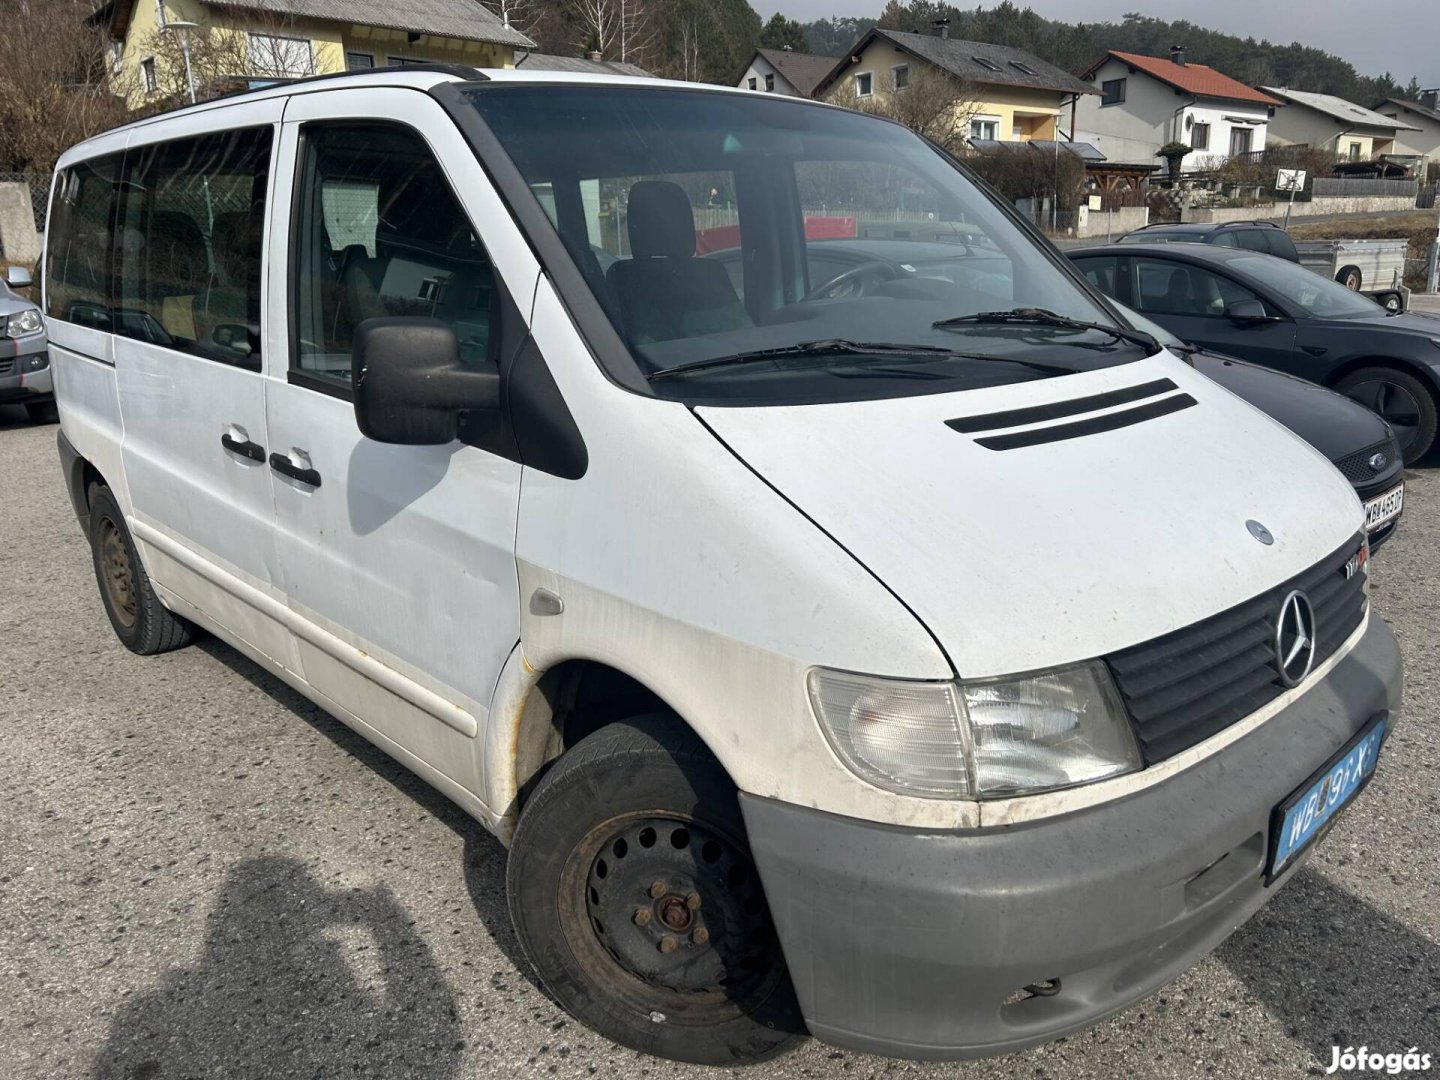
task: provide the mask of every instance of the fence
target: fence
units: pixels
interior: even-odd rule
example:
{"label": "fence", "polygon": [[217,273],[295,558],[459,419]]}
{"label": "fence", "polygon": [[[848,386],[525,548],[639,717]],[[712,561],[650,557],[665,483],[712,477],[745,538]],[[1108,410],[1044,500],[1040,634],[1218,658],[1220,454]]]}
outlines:
{"label": "fence", "polygon": [[1437,189],[1440,185],[1432,183],[1420,187],[1415,204],[1418,209],[1432,209],[1436,207],[1437,197]]}
{"label": "fence", "polygon": [[1342,177],[1317,177],[1313,180],[1311,193],[1313,197],[1407,197],[1415,200],[1419,193],[1419,181],[1415,180]]}

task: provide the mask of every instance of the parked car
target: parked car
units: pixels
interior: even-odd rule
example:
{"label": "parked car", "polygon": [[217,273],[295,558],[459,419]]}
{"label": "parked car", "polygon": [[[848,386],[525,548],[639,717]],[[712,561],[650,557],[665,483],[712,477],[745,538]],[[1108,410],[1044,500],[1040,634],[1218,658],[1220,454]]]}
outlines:
{"label": "parked car", "polygon": [[3,344],[0,348],[0,404],[23,404],[31,421],[38,423],[55,423],[58,418],[53,392],[47,339],[44,320],[38,307],[12,290],[31,286],[31,274],[22,267],[10,267],[0,288],[0,319],[4,320]]}
{"label": "parked car", "polygon": [[1262,221],[1238,221],[1223,223],[1156,223],[1144,226],[1120,238],[1117,242],[1122,244],[1145,243],[1196,243],[1261,252],[1298,263],[1300,259],[1297,249],[1288,232],[1274,223]]}
{"label": "parked car", "polygon": [[[45,291],[62,425],[61,462],[114,633],[135,653],[161,653],[207,628],[414,769],[510,845],[506,887],[519,945],[554,998],[589,1027],[643,1052],[718,1065],[767,1058],[808,1031],[839,1046],[926,1058],[1005,1053],[1071,1032],[1153,992],[1207,953],[1274,895],[1369,777],[1401,703],[1400,657],[1390,629],[1368,613],[1368,543],[1352,487],[1303,442],[1119,320],[1009,207],[905,126],[821,103],[673,82],[434,66],[353,73],[279,84],[145,119],[72,148],[58,162],[49,217]],[[860,202],[876,221],[918,217],[982,232],[1006,266],[980,283],[912,275],[841,296],[834,269],[808,267],[804,217]],[[706,227],[741,230],[743,299],[722,264],[696,256],[700,210]],[[240,741],[264,737],[239,717],[214,720]]]}
{"label": "parked car", "polygon": [[1186,342],[1292,374],[1337,390],[1379,413],[1395,430],[1408,466],[1423,457],[1435,443],[1440,374],[1440,319],[1424,313],[1389,314],[1369,300],[1285,260],[1245,250],[1177,243],[1078,248],[1066,253],[1094,286],[1159,323]]}
{"label": "parked car", "polygon": [[1172,353],[1186,359],[1197,370],[1290,429],[1328,458],[1354,487],[1366,510],[1366,527],[1372,553],[1394,533],[1404,509],[1404,464],[1399,442],[1390,426],[1374,412],[1349,398],[1298,378],[1185,343],[1158,324],[1116,300],[1116,306],[1131,326],[1152,334]]}

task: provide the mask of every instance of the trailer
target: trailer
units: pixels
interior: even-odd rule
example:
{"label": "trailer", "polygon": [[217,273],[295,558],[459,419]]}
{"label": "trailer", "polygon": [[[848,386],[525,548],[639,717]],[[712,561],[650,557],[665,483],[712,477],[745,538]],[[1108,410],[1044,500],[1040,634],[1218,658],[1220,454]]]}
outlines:
{"label": "trailer", "polygon": [[1336,239],[1296,242],[1301,265],[1335,280],[1355,291],[1376,291],[1396,288],[1402,284],[1407,244],[1406,239]]}

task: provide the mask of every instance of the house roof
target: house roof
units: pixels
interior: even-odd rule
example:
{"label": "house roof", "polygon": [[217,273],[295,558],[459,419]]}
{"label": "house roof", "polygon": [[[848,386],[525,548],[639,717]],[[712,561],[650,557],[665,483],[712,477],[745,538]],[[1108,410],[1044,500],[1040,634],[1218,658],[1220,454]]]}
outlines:
{"label": "house roof", "polygon": [[1440,123],[1440,112],[1415,101],[1398,98],[1385,98],[1373,107],[1377,112],[1383,105],[1392,105],[1413,113],[1425,119]]}
{"label": "house roof", "polygon": [[765,59],[801,94],[808,97],[835,66],[836,58],[832,56],[822,56],[779,49],[757,49],[757,54]]}
{"label": "house roof", "polygon": [[960,79],[973,83],[1025,87],[1077,94],[1094,94],[1095,88],[1057,67],[1020,49],[1009,46],[891,30],[875,27],[860,37],[815,89],[822,89],[843,74],[850,64],[850,57],[861,53],[877,38],[883,38],[902,51],[927,61]]}
{"label": "house roof", "polygon": [[1188,62],[1182,65],[1170,59],[1111,50],[1085,72],[1085,77],[1090,79],[1103,63],[1112,58],[1186,93],[1196,96],[1238,101],[1264,105],[1282,105],[1282,101],[1253,88],[1206,65]]}
{"label": "house roof", "polygon": [[1265,87],[1267,92],[1292,104],[1297,104],[1353,125],[1400,130],[1421,130],[1414,127],[1333,95],[1282,88]]}
{"label": "house roof", "polygon": [[[502,20],[477,0],[406,0],[403,4],[389,0],[201,0],[206,6],[262,13],[267,15],[334,22],[527,48],[534,44],[524,35],[504,24]],[[113,38],[124,39],[135,4],[148,0],[114,0],[110,33]]]}
{"label": "house roof", "polygon": [[655,78],[650,72],[636,65],[619,61],[593,60],[586,58],[532,52],[516,58],[515,68],[530,71],[552,71],[559,72],[619,75],[640,78]]}

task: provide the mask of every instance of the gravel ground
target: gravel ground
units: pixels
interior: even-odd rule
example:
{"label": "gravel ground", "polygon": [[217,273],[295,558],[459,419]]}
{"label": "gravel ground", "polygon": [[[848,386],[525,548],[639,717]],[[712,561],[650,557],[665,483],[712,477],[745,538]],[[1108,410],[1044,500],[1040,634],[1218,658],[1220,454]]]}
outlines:
{"label": "gravel ground", "polygon": [[[12,764],[9,796],[0,801],[0,1074],[9,1080],[86,1076],[148,1080],[206,1077],[715,1077],[723,1072],[676,1065],[618,1049],[571,1021],[533,985],[508,924],[503,887],[504,849],[477,826],[394,763],[228,647],[211,639],[163,657],[139,659],[120,647],[103,616],[84,543],[62,490],[52,427],[30,428],[20,410],[0,406],[0,724]],[[966,1065],[920,1065],[837,1051],[813,1041],[745,1077],[1063,1077],[1282,1076],[1324,1073],[1332,1045],[1440,1052],[1440,742],[1434,729],[1440,666],[1433,644],[1440,630],[1440,469],[1412,470],[1405,522],[1373,570],[1374,609],[1396,627],[1406,657],[1408,718],[1383,753],[1375,783],[1275,902],[1210,958],[1153,998],[1091,1030],[1035,1051]]]}

